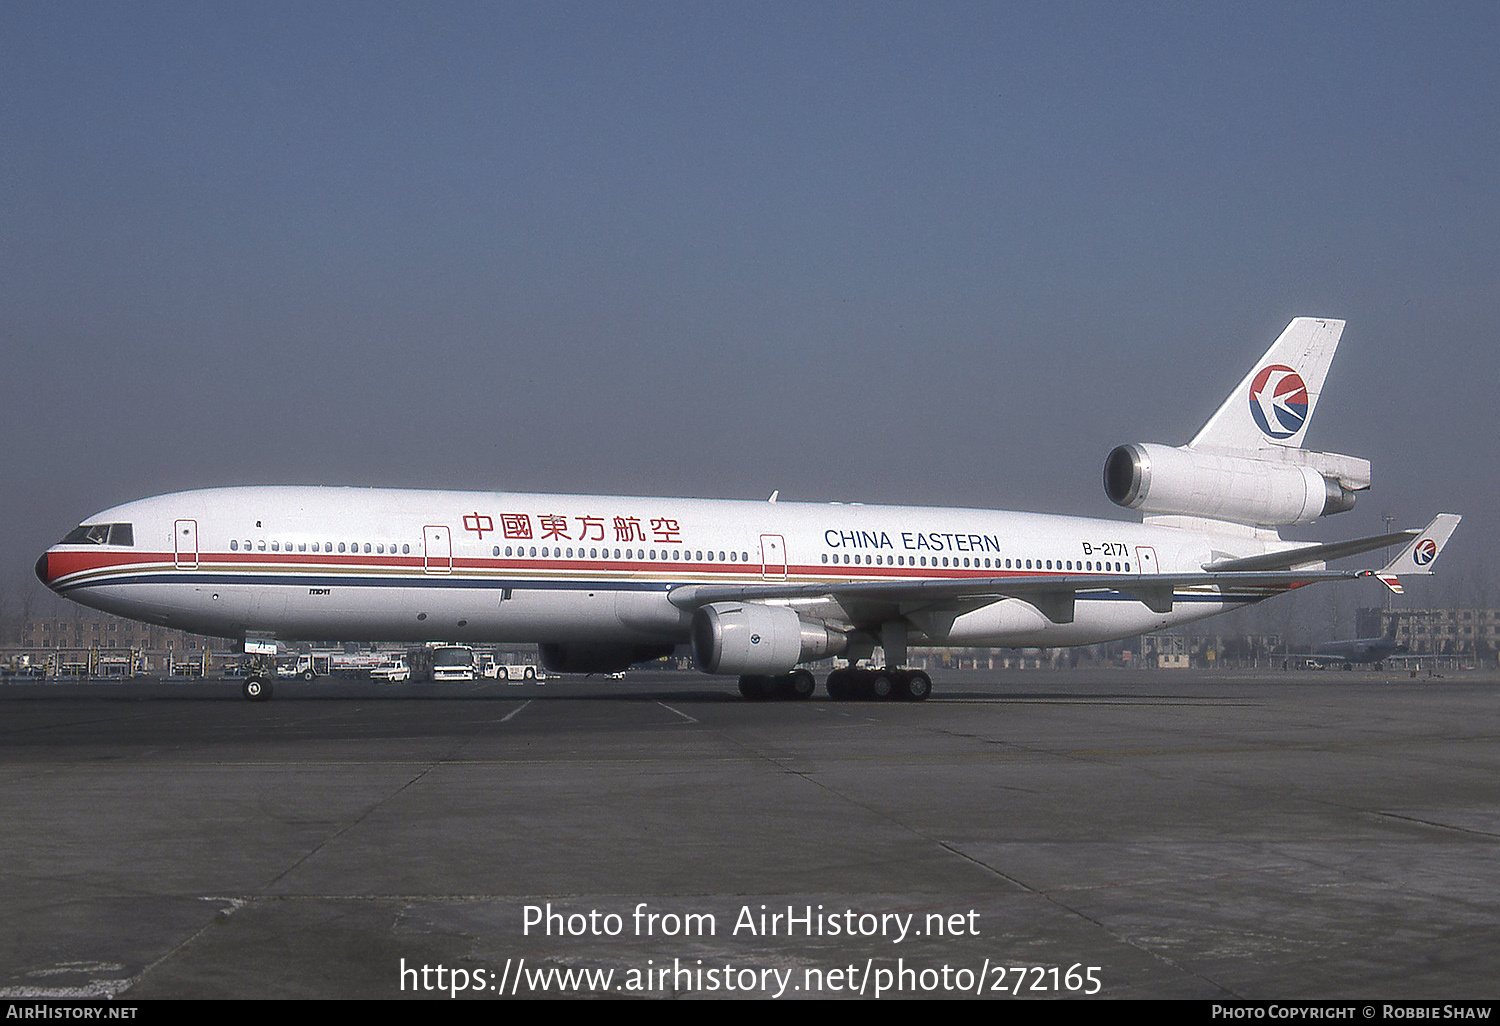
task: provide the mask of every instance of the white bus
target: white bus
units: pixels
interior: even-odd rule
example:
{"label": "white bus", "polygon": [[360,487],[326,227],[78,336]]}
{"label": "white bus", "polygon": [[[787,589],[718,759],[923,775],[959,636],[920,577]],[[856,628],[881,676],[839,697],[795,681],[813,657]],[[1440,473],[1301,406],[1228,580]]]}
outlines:
{"label": "white bus", "polygon": [[467,645],[441,645],[432,648],[430,653],[432,680],[436,682],[467,681],[476,681],[478,673],[474,650]]}

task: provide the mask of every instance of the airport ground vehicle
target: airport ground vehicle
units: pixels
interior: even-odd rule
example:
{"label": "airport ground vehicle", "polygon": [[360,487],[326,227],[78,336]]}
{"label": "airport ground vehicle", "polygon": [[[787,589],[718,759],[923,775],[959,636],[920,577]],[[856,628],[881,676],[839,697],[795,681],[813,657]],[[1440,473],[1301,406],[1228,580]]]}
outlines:
{"label": "airport ground vehicle", "polygon": [[288,657],[277,661],[276,676],[284,678],[299,678],[305,681],[311,681],[320,676],[324,676],[332,672],[332,661],[328,655],[317,653],[301,653],[294,657]]}
{"label": "airport ground vehicle", "polygon": [[544,669],[532,664],[510,664],[498,662],[487,661],[485,676],[513,683],[545,680],[547,675]]}
{"label": "airport ground vehicle", "polygon": [[436,682],[465,681],[474,681],[478,679],[479,670],[473,647],[464,645],[441,645],[431,649],[429,653],[432,679]]}
{"label": "airport ground vehicle", "polygon": [[396,658],[370,668],[369,675],[372,680],[394,683],[409,681],[412,675],[409,666],[404,658]]}

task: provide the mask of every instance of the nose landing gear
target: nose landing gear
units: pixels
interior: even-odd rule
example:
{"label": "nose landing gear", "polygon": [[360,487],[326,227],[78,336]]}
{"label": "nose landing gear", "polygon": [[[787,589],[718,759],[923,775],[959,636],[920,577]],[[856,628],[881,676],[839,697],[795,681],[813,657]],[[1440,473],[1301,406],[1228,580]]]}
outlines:
{"label": "nose landing gear", "polygon": [[263,702],[271,700],[273,692],[272,683],[275,677],[274,659],[258,656],[252,659],[249,673],[242,686],[242,693],[247,700]]}

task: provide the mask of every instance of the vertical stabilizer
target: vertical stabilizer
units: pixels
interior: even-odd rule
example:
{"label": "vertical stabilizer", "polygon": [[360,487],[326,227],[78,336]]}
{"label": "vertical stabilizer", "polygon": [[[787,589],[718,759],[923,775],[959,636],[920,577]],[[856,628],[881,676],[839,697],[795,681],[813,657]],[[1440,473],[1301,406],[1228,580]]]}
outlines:
{"label": "vertical stabilizer", "polygon": [[1187,448],[1244,453],[1283,447],[1296,449],[1301,447],[1345,324],[1342,320],[1303,317],[1294,319],[1196,436]]}

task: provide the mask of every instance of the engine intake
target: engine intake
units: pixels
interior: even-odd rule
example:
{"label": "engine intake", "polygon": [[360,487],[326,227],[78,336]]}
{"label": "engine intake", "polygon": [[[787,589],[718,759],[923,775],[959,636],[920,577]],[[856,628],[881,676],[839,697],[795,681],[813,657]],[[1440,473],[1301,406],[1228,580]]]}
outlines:
{"label": "engine intake", "polygon": [[792,608],[754,603],[716,603],[701,607],[694,612],[691,630],[692,646],[695,662],[700,670],[711,674],[776,675],[789,671],[799,663],[842,653],[848,648],[848,636],[819,622],[805,621]]}
{"label": "engine intake", "polygon": [[[1104,467],[1105,492],[1115,504],[1153,514],[1180,514],[1266,527],[1313,523],[1318,517],[1346,511],[1354,507],[1357,493],[1339,478],[1324,474],[1313,466],[1146,443],[1120,445],[1109,454]],[[1351,460],[1329,454],[1306,453],[1308,459]],[[1368,464],[1364,464],[1366,477],[1361,485],[1368,487]]]}

